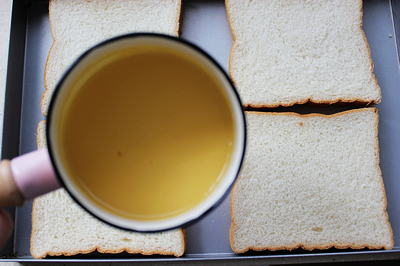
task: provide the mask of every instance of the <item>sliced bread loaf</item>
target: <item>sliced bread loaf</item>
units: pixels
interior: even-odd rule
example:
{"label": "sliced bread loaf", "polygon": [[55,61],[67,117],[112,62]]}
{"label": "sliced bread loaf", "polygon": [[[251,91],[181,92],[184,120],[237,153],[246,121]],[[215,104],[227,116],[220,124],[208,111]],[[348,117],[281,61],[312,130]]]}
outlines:
{"label": "sliced bread loaf", "polygon": [[[48,255],[53,256],[83,254],[97,251],[101,253],[120,253],[125,251],[129,253],[139,253],[145,255],[157,254],[166,255],[183,256],[186,245],[185,232],[182,228],[158,233],[139,233],[126,231],[115,228],[100,221],[89,214],[73,201],[65,190],[62,188],[56,191],[49,193],[34,200],[32,216],[31,255],[35,258],[42,258]],[[38,149],[46,147],[45,132],[45,120],[39,124],[37,133]]]}
{"label": "sliced bread loaf", "polygon": [[250,250],[292,250],[300,247],[306,250],[336,248],[352,248],[391,249],[394,243],[392,230],[386,210],[387,202],[379,163],[378,130],[378,115],[375,107],[348,111],[329,116],[319,114],[301,115],[293,113],[273,113],[247,112],[248,134],[248,144],[243,167],[232,191],[231,206],[232,223],[230,233],[231,246],[234,252],[241,253]]}
{"label": "sliced bread loaf", "polygon": [[128,33],[137,32],[152,32],[161,33],[178,36],[180,28],[181,0],[137,0],[133,1],[129,0],[97,0],[81,1],[59,0],[50,0],[49,9],[49,15],[51,30],[54,41],[49,53],[45,69],[45,78],[44,76],[45,88],[41,102],[41,109],[43,114],[47,115],[48,106],[55,86],[59,79],[67,68],[79,55],[92,46],[108,38]]}
{"label": "sliced bread loaf", "polygon": [[328,0],[324,1],[314,0],[308,1],[294,0],[226,0],[227,14],[234,42],[230,57],[229,72],[240,93],[244,106],[257,107],[267,107],[288,106],[310,102],[324,104],[333,104],[339,102],[355,102],[363,104],[379,103],[381,99],[380,89],[373,73],[373,64],[368,43],[362,28],[362,0]]}

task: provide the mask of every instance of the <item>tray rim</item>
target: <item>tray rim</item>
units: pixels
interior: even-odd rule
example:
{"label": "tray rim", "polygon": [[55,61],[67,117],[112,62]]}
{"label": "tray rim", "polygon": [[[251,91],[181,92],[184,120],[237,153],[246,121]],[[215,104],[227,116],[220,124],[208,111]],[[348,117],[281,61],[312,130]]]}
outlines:
{"label": "tray rim", "polygon": [[117,263],[129,263],[133,262],[142,263],[155,263],[172,264],[177,265],[182,263],[186,265],[191,262],[198,263],[203,263],[207,262],[207,265],[216,265],[222,263],[233,265],[241,265],[251,263],[271,263],[276,264],[299,263],[318,263],[341,262],[374,261],[383,261],[400,260],[400,248],[395,248],[391,250],[382,250],[358,251],[323,253],[311,254],[287,254],[283,255],[279,254],[267,255],[256,255],[252,256],[244,255],[214,256],[209,257],[197,256],[183,256],[178,258],[172,257],[153,256],[136,258],[103,258],[70,258],[64,257],[60,258],[54,257],[42,259],[24,258],[14,258],[0,259],[0,262],[41,263]]}
{"label": "tray rim", "polygon": [[[264,263],[285,264],[291,261],[296,263],[327,262],[333,262],[338,261],[343,262],[373,260],[387,260],[400,259],[400,247],[395,247],[391,250],[364,250],[338,251],[329,252],[319,251],[319,253],[274,254],[248,255],[244,254],[234,255],[236,254],[221,253],[219,257],[213,253],[200,255],[190,254],[184,254],[181,258],[169,257],[145,256],[130,258],[123,257],[117,258],[94,258],[90,257],[86,258],[52,257],[43,259],[34,259],[27,256],[18,257],[14,257],[10,254],[4,255],[0,253],[0,262],[43,263],[85,263],[89,262],[98,263],[131,262],[172,264],[176,265],[181,263],[196,262],[208,262],[207,264],[212,265],[212,262],[219,263],[223,262],[235,264],[254,263]],[[29,5],[33,3],[45,3],[49,0],[7,0],[12,4],[10,30],[10,41],[7,52],[10,59],[10,53],[12,42],[12,29],[15,23],[12,23],[16,13],[20,15],[24,13]],[[396,0],[386,0],[389,2],[395,39],[397,48],[396,51],[398,56],[397,61],[400,62],[400,3],[396,4]],[[7,92],[7,71],[10,68],[6,68],[6,84],[5,95]],[[26,5],[22,8],[16,6],[21,6],[21,1]],[[1,129],[0,135],[3,139],[3,129]],[[3,151],[1,147],[0,154],[3,159]],[[3,115],[1,121],[3,125],[5,115]],[[11,241],[12,249],[14,249],[13,241]],[[294,261],[299,258],[301,261]],[[3,110],[5,106],[0,106]],[[117,254],[112,256],[119,256]]]}

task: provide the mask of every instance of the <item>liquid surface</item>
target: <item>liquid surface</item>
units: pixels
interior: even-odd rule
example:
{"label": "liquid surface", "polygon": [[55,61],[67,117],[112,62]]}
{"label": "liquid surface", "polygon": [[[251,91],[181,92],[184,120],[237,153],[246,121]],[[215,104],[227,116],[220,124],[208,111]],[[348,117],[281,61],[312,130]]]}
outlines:
{"label": "liquid surface", "polygon": [[178,57],[166,50],[150,49],[105,65],[95,74],[86,73],[87,78],[82,87],[65,105],[60,123],[60,143],[62,160],[68,163],[66,169],[76,185],[97,205],[122,217],[143,220],[152,220],[169,217],[179,214],[200,203],[215,187],[229,162],[234,143],[234,126],[233,117],[225,96],[214,79],[194,62],[182,56]]}

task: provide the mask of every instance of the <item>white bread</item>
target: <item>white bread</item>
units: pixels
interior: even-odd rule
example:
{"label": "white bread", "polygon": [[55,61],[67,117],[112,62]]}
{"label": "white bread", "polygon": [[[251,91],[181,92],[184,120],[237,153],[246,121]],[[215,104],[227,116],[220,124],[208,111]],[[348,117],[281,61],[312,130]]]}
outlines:
{"label": "white bread", "polygon": [[[186,247],[185,230],[179,229],[157,233],[139,233],[126,231],[115,228],[100,221],[89,214],[73,201],[65,190],[62,188],[56,191],[49,193],[34,200],[32,216],[31,255],[35,258],[42,258],[48,255],[53,256],[83,254],[97,251],[103,253],[120,253],[124,251],[131,253],[139,253],[145,255],[157,254],[166,255],[173,255],[178,257],[183,255]],[[37,135],[38,147],[40,149],[46,147],[45,132],[45,120],[39,123]]]}
{"label": "white bread", "polygon": [[324,1],[316,0],[307,1],[301,0],[226,0],[226,7],[228,19],[234,43],[231,51],[229,69],[230,74],[242,98],[245,107],[267,107],[288,106],[310,102],[320,104],[332,104],[340,102],[355,102],[359,104],[372,104],[381,102],[381,91],[373,72],[373,64],[368,43],[362,28],[362,0],[328,0]]}
{"label": "white bread", "polygon": [[51,30],[54,42],[49,53],[45,69],[45,79],[44,77],[45,89],[41,102],[41,109],[43,114],[47,115],[48,106],[55,86],[59,79],[67,68],[79,55],[92,46],[108,38],[128,33],[137,32],[151,32],[162,33],[177,36],[179,35],[181,10],[181,0],[98,0],[82,1],[60,0],[50,0],[49,7],[49,14]]}
{"label": "white bread", "polygon": [[306,250],[336,248],[352,248],[391,249],[394,243],[392,230],[386,210],[387,202],[379,164],[378,129],[378,116],[376,108],[362,108],[331,115],[311,114],[247,112],[248,142],[243,168],[233,188],[231,202],[232,223],[230,233],[230,243],[234,252],[241,253],[250,250],[291,250],[301,247]]}
{"label": "white bread", "polygon": [[[49,11],[51,30],[54,41],[48,56],[45,71],[45,91],[42,97],[41,106],[43,115],[47,115],[47,111],[54,87],[65,70],[79,55],[92,46],[108,38],[127,33],[136,32],[155,32],[178,36],[180,27],[181,0],[148,0],[144,1],[136,0],[94,0],[86,1],[50,0]],[[42,258],[46,256],[71,255],[96,251],[103,253],[119,253],[125,251],[129,253],[138,253],[146,255],[155,254],[182,256],[185,250],[186,242],[184,229],[180,229],[154,234],[146,234],[123,231],[107,225],[94,218],[73,201],[63,188],[34,200],[32,215],[31,253],[34,258]],[[38,126],[37,141],[39,149],[45,147],[45,121],[41,121]]]}

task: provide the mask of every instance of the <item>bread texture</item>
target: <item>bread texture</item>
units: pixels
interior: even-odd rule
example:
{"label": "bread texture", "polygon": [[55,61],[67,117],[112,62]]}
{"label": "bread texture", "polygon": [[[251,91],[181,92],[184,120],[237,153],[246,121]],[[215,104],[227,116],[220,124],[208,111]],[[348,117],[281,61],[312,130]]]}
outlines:
{"label": "bread texture", "polygon": [[105,0],[72,1],[68,0],[50,0],[49,7],[49,16],[52,36],[54,41],[49,53],[45,69],[45,76],[44,78],[45,90],[42,96],[41,105],[42,114],[46,115],[53,91],[58,81],[64,72],[73,61],[86,50],[96,44],[106,39],[120,35],[135,32],[146,32],[161,33],[175,36],[179,36],[181,11],[181,0]]}
{"label": "bread texture", "polygon": [[374,66],[371,58],[370,49],[362,27],[362,0],[328,0],[324,1],[314,0],[309,1],[297,0],[226,0],[226,7],[228,19],[233,39],[233,44],[230,56],[229,73],[241,96],[244,106],[258,108],[266,107],[291,106],[295,104],[314,103],[318,104],[355,103],[363,105],[374,104],[381,102],[381,92],[373,71]]}
{"label": "bread texture", "polygon": [[[49,7],[49,14],[51,30],[54,41],[49,53],[45,69],[45,90],[42,97],[41,104],[42,113],[46,115],[54,88],[62,74],[77,57],[90,47],[106,39],[127,33],[140,32],[153,32],[179,36],[181,9],[181,0],[90,0],[86,1],[50,0]],[[95,251],[103,253],[120,253],[124,251],[130,253],[171,255],[179,257],[184,254],[186,246],[185,231],[180,229],[157,233],[137,233],[120,230],[101,222],[89,214],[73,201],[63,188],[34,200],[32,215],[31,253],[34,258],[42,258],[46,256],[71,255],[89,253]],[[38,124],[37,141],[38,149],[46,147],[45,120]]]}
{"label": "bread texture", "polygon": [[[51,256],[84,254],[96,251],[103,253],[120,253],[125,251],[129,253],[137,253],[145,255],[159,254],[164,255],[172,255],[178,257],[184,254],[186,246],[186,238],[184,229],[178,229],[156,233],[139,233],[122,230],[115,228],[100,221],[89,214],[71,199],[66,190],[62,188],[42,196],[34,200],[32,216],[31,255],[35,258],[42,258],[48,255]],[[37,136],[39,150],[46,147],[45,132],[45,127],[46,121],[39,122]]]}
{"label": "bread texture", "polygon": [[386,196],[379,163],[378,128],[378,114],[376,108],[361,108],[330,115],[311,114],[247,112],[248,136],[248,143],[243,167],[233,188],[231,200],[231,210],[232,222],[230,232],[230,243],[234,252],[241,253],[251,250],[291,250],[299,248],[307,250],[335,248],[341,249],[350,248],[391,249],[394,244],[392,228],[388,220]]}

